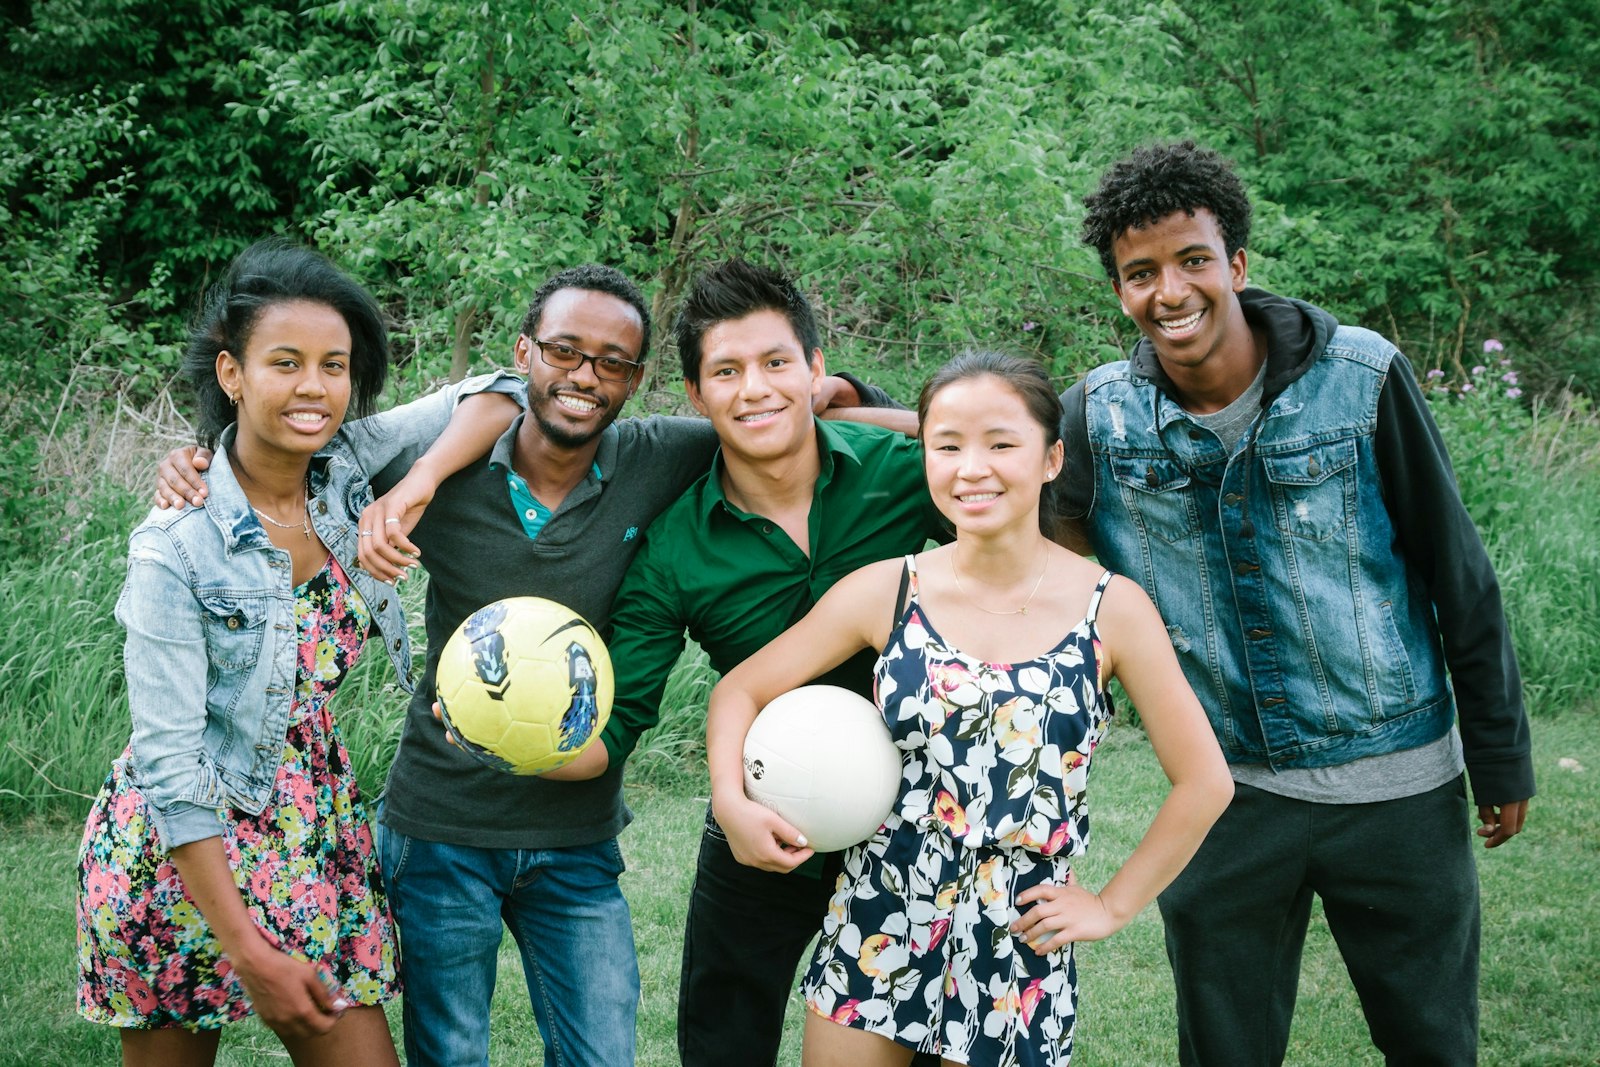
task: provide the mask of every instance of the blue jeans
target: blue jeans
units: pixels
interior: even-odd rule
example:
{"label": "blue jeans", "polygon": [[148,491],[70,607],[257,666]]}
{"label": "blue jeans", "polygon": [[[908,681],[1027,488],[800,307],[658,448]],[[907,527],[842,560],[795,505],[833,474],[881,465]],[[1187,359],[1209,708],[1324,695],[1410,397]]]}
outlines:
{"label": "blue jeans", "polygon": [[519,946],[534,1014],[544,1045],[546,1066],[632,1067],[635,1050],[635,1024],[640,984],[629,910],[617,881],[625,865],[615,838],[584,846],[532,850],[486,849],[429,841],[404,835],[379,825],[377,847],[390,902],[400,932],[405,1053],[411,1067],[462,1067],[488,1064],[490,1008],[503,920]]}

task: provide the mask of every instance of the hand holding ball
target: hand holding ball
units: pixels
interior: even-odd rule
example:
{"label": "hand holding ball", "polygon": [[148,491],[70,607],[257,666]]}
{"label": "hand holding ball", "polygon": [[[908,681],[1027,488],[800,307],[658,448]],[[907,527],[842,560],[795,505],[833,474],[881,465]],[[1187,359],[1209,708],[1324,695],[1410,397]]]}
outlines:
{"label": "hand holding ball", "polygon": [[464,620],[443,648],[436,671],[436,689],[441,718],[461,748],[488,766],[518,774],[534,775],[553,770],[577,758],[599,734],[610,714],[614,681],[608,653],[599,635],[582,617],[552,600],[513,596],[484,606]]}
{"label": "hand holding ball", "polygon": [[900,750],[895,746],[875,704],[848,690],[832,685],[812,685],[798,688],[775,698],[761,711],[746,736],[744,748],[745,795],[777,813],[807,836],[807,843],[818,852],[838,851],[867,839],[879,828],[898,796],[902,767]]}

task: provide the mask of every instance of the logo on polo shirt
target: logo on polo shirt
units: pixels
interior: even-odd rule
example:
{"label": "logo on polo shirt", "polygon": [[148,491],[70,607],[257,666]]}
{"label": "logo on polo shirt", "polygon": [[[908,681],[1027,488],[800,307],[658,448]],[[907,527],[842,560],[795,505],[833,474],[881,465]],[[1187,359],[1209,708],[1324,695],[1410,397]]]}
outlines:
{"label": "logo on polo shirt", "polygon": [[627,528],[622,539],[625,542],[633,540],[638,536],[638,526],[631,526]]}

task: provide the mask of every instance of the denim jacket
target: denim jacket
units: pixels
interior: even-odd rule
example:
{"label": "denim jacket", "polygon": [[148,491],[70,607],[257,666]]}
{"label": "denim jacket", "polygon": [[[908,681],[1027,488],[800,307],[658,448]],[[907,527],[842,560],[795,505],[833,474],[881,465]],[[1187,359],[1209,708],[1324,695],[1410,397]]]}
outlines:
{"label": "denim jacket", "polygon": [[[126,632],[125,667],[133,731],[126,771],[149,802],[158,834],[167,849],[222,833],[219,809],[231,807],[257,815],[272,794],[295,690],[299,638],[294,612],[290,556],[271,542],[233,475],[227,451],[236,427],[228,427],[207,473],[208,501],[204,508],[152,512],[130,537],[127,576],[115,613]],[[308,516],[318,536],[342,567],[367,605],[403,687],[410,691],[411,659],[406,623],[397,591],[358,569],[356,520],[372,498],[365,471],[377,470],[405,448],[435,439],[444,429],[459,397],[491,390],[521,397],[522,382],[501,373],[468,380],[402,407],[348,424],[312,459]]]}
{"label": "denim jacket", "polygon": [[1321,767],[1416,746],[1440,738],[1452,724],[1454,708],[1432,602],[1397,550],[1397,533],[1385,502],[1373,441],[1380,396],[1397,350],[1371,330],[1338,326],[1313,362],[1273,397],[1231,452],[1152,381],[1125,362],[1098,368],[1085,380],[1085,413],[1096,484],[1088,532],[1103,562],[1142,584],[1161,611],[1189,682],[1200,697],[1228,759],[1284,767]]}

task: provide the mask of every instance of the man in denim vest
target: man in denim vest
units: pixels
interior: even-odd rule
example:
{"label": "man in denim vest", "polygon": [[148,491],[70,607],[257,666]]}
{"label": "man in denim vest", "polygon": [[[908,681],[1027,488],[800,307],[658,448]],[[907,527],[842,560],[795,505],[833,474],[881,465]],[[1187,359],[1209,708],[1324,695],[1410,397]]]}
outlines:
{"label": "man in denim vest", "polygon": [[1533,787],[1529,734],[1518,672],[1492,567],[1458,493],[1444,448],[1406,359],[1385,339],[1308,304],[1245,287],[1250,202],[1227,161],[1188,142],[1143,148],[1111,168],[1086,202],[1085,241],[1097,249],[1123,309],[1144,335],[1128,360],[1099,368],[1064,395],[1068,478],[1060,479],[1063,507],[1102,562],[1140,582],[1161,609],[1180,660],[1215,729],[1236,779],[1236,797],[1191,864],[1159,899],[1177,990],[1180,1062],[1238,1067],[1283,1063],[1312,897],[1319,896],[1378,1047],[1390,1063],[1470,1064],[1476,1062],[1479,905],[1463,771],[1471,782],[1484,844],[1496,848],[1521,830]]}

